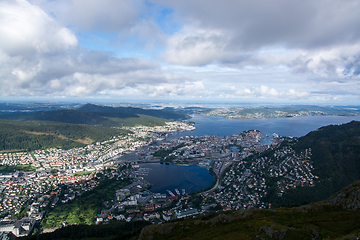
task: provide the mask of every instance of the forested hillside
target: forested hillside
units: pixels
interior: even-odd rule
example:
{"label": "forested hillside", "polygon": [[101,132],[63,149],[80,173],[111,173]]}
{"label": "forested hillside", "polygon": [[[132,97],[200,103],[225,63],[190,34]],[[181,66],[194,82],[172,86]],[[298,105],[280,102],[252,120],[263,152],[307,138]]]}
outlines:
{"label": "forested hillside", "polygon": [[75,147],[79,147],[99,141],[107,140],[114,137],[128,132],[120,129],[109,128],[96,126],[70,124],[66,123],[39,121],[16,122],[5,120],[0,120],[0,151],[7,150],[32,150],[53,147],[60,147],[64,149],[67,149]]}
{"label": "forested hillside", "polygon": [[165,123],[165,119],[178,120],[188,118],[186,114],[165,111],[157,110],[145,110],[145,109],[126,107],[128,108],[120,107],[116,108],[112,107],[107,107],[90,104],[86,104],[78,109],[60,109],[47,111],[27,112],[19,112],[8,114],[4,114],[0,115],[0,119],[3,119],[15,121],[30,121],[32,120],[49,121],[77,124],[98,125],[111,127],[143,125],[149,126],[162,125]]}
{"label": "forested hillside", "polygon": [[[271,188],[268,195],[264,200],[271,202],[276,206],[298,204],[309,202],[322,200],[328,197],[354,181],[360,180],[360,122],[354,121],[339,126],[333,125],[323,127],[315,131],[309,133],[305,136],[298,139],[298,141],[290,142],[285,141],[282,146],[287,145],[291,146],[297,153],[310,149],[312,150],[312,154],[311,158],[314,167],[313,174],[319,177],[315,182],[315,186],[311,187],[302,187],[292,188],[287,191],[280,197],[277,194],[276,182],[280,178],[267,178],[270,182]],[[272,156],[273,151],[263,153],[263,155]]]}
{"label": "forested hillside", "polygon": [[185,119],[189,118],[189,116],[183,113],[173,112],[174,111],[157,110],[145,109],[130,107],[112,107],[100,106],[92,104],[87,104],[79,108],[79,110],[84,111],[98,112],[107,113],[137,114],[141,114],[160,118],[175,120]]}

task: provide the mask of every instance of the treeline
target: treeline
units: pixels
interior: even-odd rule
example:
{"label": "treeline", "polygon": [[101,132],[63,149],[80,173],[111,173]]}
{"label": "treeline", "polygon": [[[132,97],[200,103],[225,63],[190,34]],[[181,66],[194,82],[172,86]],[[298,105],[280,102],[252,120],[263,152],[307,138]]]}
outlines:
{"label": "treeline", "polygon": [[53,122],[36,121],[16,122],[0,120],[0,151],[7,150],[24,150],[29,151],[39,149],[54,147],[59,147],[65,149],[84,146],[95,142],[107,140],[115,136],[124,134],[129,132],[124,130],[97,126],[81,125]]}

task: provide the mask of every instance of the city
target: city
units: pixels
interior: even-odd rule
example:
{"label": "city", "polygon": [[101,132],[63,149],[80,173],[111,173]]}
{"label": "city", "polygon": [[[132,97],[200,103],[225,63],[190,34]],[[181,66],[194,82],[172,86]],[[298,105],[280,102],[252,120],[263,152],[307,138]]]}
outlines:
{"label": "city", "polygon": [[[271,208],[271,204],[261,200],[267,195],[269,178],[277,177],[278,196],[282,195],[287,189],[305,186],[314,186],[317,176],[312,175],[311,148],[298,155],[289,145],[277,150],[269,157],[258,157],[261,152],[274,150],[286,139],[275,134],[271,144],[261,144],[261,140],[267,137],[257,130],[251,130],[223,138],[207,135],[200,137],[189,136],[167,141],[166,137],[172,132],[194,130],[193,124],[186,122],[168,122],[165,126],[149,127],[141,126],[123,128],[132,132],[124,136],[115,137],[107,141],[90,144],[85,147],[66,150],[54,148],[29,152],[11,153],[0,153],[1,165],[9,167],[14,166],[27,166],[27,171],[16,171],[0,175],[2,200],[0,206],[2,216],[0,230],[12,232],[15,236],[24,236],[32,232],[36,224],[43,220],[44,232],[50,232],[62,226],[81,223],[92,224],[106,224],[111,220],[128,221],[150,221],[154,223],[160,223],[175,219],[183,218],[220,210],[235,210],[253,207],[260,208]],[[207,168],[215,177],[214,183],[207,189],[198,193],[188,194],[182,189],[168,190],[167,194],[149,192],[151,184],[145,180],[144,176],[148,170],[141,167],[142,162],[155,162],[176,164],[195,165]],[[127,184],[116,190],[112,200],[103,202],[101,211],[90,214],[84,221],[74,216],[61,219],[52,213],[51,209],[61,208],[62,204],[69,204],[98,186],[105,178]],[[130,161],[121,160],[120,156],[125,155],[130,152],[136,152],[137,158]]]}

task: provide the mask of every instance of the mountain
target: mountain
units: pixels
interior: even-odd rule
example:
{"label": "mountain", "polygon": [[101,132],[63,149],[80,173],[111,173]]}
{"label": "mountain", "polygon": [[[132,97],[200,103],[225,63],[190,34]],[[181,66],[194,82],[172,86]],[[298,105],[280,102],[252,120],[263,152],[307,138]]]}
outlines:
{"label": "mountain", "polygon": [[[296,187],[288,189],[282,196],[278,196],[277,181],[282,181],[285,176],[267,179],[271,184],[269,194],[264,201],[273,203],[273,206],[279,206],[297,204],[302,204],[308,202],[319,201],[327,198],[336,192],[353,182],[360,179],[360,121],[354,121],[341,125],[333,125],[322,127],[315,131],[313,131],[295,141],[294,140],[284,141],[278,149],[284,149],[284,147],[290,147],[295,150],[297,157],[306,151],[311,150],[312,154],[311,159],[313,167],[312,173],[319,178],[314,179],[314,186]],[[267,156],[270,161],[274,160],[273,154],[277,150],[272,150],[263,153],[262,156]]]}
{"label": "mountain", "polygon": [[[159,110],[147,110],[139,108],[126,107],[120,107],[116,108],[112,107],[99,106],[91,104],[87,104],[77,109],[60,109],[47,111],[27,112],[20,112],[0,115],[0,119],[3,119],[15,121],[28,121],[32,120],[49,121],[77,124],[97,125],[108,126],[134,126],[130,123],[145,125],[164,125],[164,119],[178,120],[188,118],[188,116],[184,114]],[[131,118],[131,122],[127,120]]]}
{"label": "mountain", "polygon": [[121,113],[136,114],[140,114],[147,115],[160,118],[175,120],[186,119],[190,117],[186,115],[186,114],[174,112],[173,111],[157,110],[145,109],[130,107],[114,107],[100,106],[92,104],[87,104],[79,108],[79,110],[84,111],[98,112],[105,113]]}

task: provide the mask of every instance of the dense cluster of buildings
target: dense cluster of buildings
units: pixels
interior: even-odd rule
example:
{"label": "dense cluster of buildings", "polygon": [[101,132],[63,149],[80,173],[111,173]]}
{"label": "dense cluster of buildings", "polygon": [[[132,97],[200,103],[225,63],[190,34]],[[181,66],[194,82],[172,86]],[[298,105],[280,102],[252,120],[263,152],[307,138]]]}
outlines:
{"label": "dense cluster of buildings", "polygon": [[[195,137],[189,136],[162,143],[162,144],[147,151],[139,154],[140,158],[148,160],[155,158],[152,154],[162,149],[171,152],[163,158],[165,161],[170,159],[175,163],[182,163],[186,160],[191,160],[199,158],[214,156],[220,157],[229,156],[238,159],[242,159],[256,152],[261,152],[269,147],[267,145],[263,145],[259,143],[265,136],[260,131],[254,130],[246,131],[240,134],[236,134],[228,137],[222,138],[212,135],[207,135],[199,137]],[[242,149],[237,149],[238,147]]]}
{"label": "dense cluster of buildings", "polygon": [[312,172],[314,168],[312,164],[311,155],[311,149],[306,149],[305,151],[298,154],[289,146],[284,147],[275,149],[273,154],[270,158],[265,156],[255,158],[250,161],[246,162],[241,161],[232,163],[231,167],[228,168],[223,177],[220,189],[216,192],[211,192],[204,195],[207,198],[212,198],[222,205],[224,209],[237,209],[253,207],[260,208],[272,207],[267,203],[263,202],[261,199],[267,195],[269,186],[265,179],[275,178],[277,185],[277,193],[280,197],[288,190],[292,188],[308,186],[313,187],[317,178]]}

